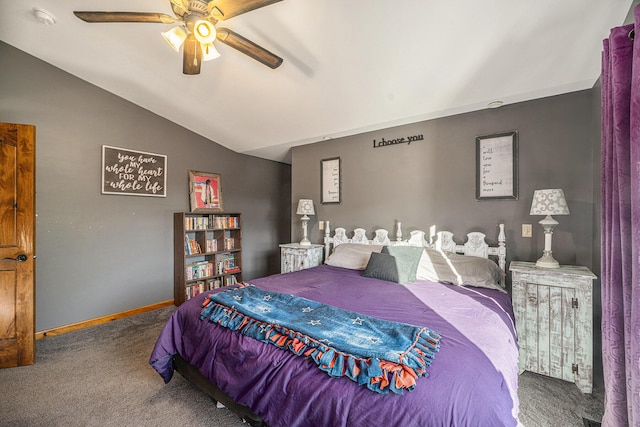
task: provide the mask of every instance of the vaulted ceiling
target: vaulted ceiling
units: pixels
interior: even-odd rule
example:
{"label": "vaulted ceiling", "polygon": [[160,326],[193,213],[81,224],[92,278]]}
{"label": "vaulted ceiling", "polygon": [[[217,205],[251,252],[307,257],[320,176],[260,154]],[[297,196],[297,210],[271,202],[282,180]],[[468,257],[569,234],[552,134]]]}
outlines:
{"label": "vaulted ceiling", "polygon": [[[473,0],[457,1],[405,0],[286,0],[225,20],[223,25],[283,58],[283,65],[273,70],[222,43],[215,42],[221,57],[203,63],[199,76],[182,74],[182,56],[167,45],[160,33],[173,27],[166,23],[85,23],[74,16],[73,10],[157,12],[173,15],[169,0],[0,0],[0,40],[238,152],[283,162],[290,162],[290,147],[373,130],[486,108],[494,100],[506,104],[591,88],[599,77],[602,42],[611,28],[622,24],[633,2],[629,0],[571,0],[553,1]],[[35,17],[32,8],[44,9],[57,20],[54,25],[45,25]]]}

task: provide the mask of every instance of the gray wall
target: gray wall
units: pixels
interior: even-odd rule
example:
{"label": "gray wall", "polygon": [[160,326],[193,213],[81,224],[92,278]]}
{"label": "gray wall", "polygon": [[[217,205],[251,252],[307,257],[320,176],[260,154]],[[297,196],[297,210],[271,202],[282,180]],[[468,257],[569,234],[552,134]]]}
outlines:
{"label": "gray wall", "polygon": [[[309,223],[310,236],[313,242],[320,242],[322,235],[318,228],[318,220],[330,220],[333,228],[343,226],[349,229],[359,225],[371,231],[379,227],[393,229],[395,220],[401,220],[404,232],[436,225],[438,229],[451,230],[461,239],[472,229],[484,232],[495,243],[498,223],[506,223],[508,259],[535,261],[542,253],[544,242],[542,227],[536,223],[543,217],[528,215],[534,190],[545,188],[563,188],[572,214],[556,218],[560,223],[554,234],[553,251],[555,258],[562,264],[593,266],[593,181],[594,177],[592,147],[592,91],[588,90],[503,107],[417,123],[295,148],[292,152],[292,201],[308,196],[316,202],[316,214]],[[519,134],[519,200],[475,200],[476,178],[475,137],[516,129]],[[342,162],[342,203],[338,205],[320,205],[320,163],[321,159],[339,156]],[[425,137],[423,141],[384,147],[373,148],[373,141],[421,134]],[[295,241],[302,235],[299,219],[292,209],[292,234]],[[521,224],[533,224],[533,238],[521,238]]]}
{"label": "gray wall", "polygon": [[[600,184],[600,94],[598,86],[594,89],[505,106],[494,110],[486,110],[413,124],[295,148],[292,152],[292,193],[293,209],[298,198],[312,198],[316,203],[316,214],[309,223],[309,234],[313,242],[321,242],[323,234],[318,228],[318,220],[330,220],[332,227],[343,226],[350,230],[360,225],[370,232],[380,227],[392,230],[396,220],[401,221],[405,235],[414,228],[426,230],[433,224],[438,228],[453,231],[460,241],[471,229],[485,232],[494,243],[497,233],[496,224],[505,222],[507,235],[508,260],[534,261],[541,256],[544,246],[542,227],[536,223],[542,218],[529,215],[533,191],[542,188],[563,188],[571,211],[570,216],[558,216],[559,225],[554,232],[553,255],[562,264],[583,265],[600,275]],[[519,199],[515,201],[475,201],[475,137],[509,130],[517,130],[519,134]],[[320,205],[320,160],[336,156],[342,157],[342,205]],[[599,280],[594,285],[594,381],[597,387],[602,387],[601,335],[600,331],[601,305]],[[423,134],[423,141],[373,149],[373,140],[387,139]],[[301,222],[292,209],[292,234],[294,242],[301,238]],[[521,238],[521,224],[533,224],[533,238]]]}
{"label": "gray wall", "polygon": [[[290,166],[236,153],[5,44],[0,41],[0,121],[36,125],[36,204],[37,218],[36,241],[37,258],[36,279],[36,330],[42,330],[173,299],[173,212],[188,210],[188,170],[221,173],[224,211],[243,213],[243,263],[245,280],[279,271],[278,243],[290,241]],[[100,191],[101,145],[109,145],[167,155],[167,198],[103,195]]]}

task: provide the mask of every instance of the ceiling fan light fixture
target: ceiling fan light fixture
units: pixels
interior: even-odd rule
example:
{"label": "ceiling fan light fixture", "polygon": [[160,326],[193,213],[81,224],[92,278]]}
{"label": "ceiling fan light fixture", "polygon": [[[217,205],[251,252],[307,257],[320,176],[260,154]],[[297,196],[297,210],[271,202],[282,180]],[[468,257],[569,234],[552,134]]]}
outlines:
{"label": "ceiling fan light fixture", "polygon": [[177,26],[169,30],[161,33],[166,42],[178,53],[180,48],[186,39],[187,38],[187,34],[185,30],[182,26]]}
{"label": "ceiling fan light fixture", "polygon": [[[215,28],[218,22],[273,4],[282,0],[168,0],[174,16],[165,13],[110,11],[72,11],[77,18],[87,23],[148,23],[171,24],[170,30],[161,33],[166,42],[177,52],[182,51],[182,69],[184,75],[196,75],[200,72],[202,59],[210,60],[219,56],[215,44],[220,42],[235,50],[272,69],[278,68],[282,64],[283,59],[259,45],[231,30],[223,27]],[[48,13],[45,21],[50,22],[55,19]],[[34,12],[38,17],[45,16],[43,12]]]}
{"label": "ceiling fan light fixture", "polygon": [[201,44],[202,57],[202,61],[207,61],[215,59],[219,57],[220,57],[220,54],[217,50],[213,44],[209,43],[210,44],[203,44],[205,43]]}
{"label": "ceiling fan light fixture", "polygon": [[216,37],[216,30],[214,26],[211,22],[201,19],[196,21],[193,28],[193,32],[196,38],[200,43],[205,44],[212,44]]}

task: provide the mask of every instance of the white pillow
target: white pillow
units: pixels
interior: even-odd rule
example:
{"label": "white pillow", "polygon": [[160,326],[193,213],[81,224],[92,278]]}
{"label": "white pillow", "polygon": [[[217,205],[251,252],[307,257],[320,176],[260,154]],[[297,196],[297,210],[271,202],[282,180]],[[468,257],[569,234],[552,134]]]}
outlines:
{"label": "white pillow", "polygon": [[359,270],[364,270],[366,267],[372,252],[380,253],[382,249],[383,245],[372,245],[358,244],[344,243],[335,247],[332,253],[325,262],[326,264],[331,266]]}
{"label": "white pillow", "polygon": [[425,280],[435,282],[451,283],[457,285],[465,285],[495,289],[506,292],[500,285],[502,277],[502,272],[496,263],[489,259],[478,257],[468,256],[425,248],[420,260],[416,273],[417,280]]}

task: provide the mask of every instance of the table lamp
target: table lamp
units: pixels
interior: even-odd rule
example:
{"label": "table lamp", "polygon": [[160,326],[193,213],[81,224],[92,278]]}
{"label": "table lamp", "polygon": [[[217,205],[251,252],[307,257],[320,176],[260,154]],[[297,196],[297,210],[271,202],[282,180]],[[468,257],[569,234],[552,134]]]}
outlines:
{"label": "table lamp", "polygon": [[307,223],[310,219],[307,215],[315,215],[313,201],[309,199],[300,199],[298,203],[297,212],[295,212],[299,215],[303,215],[301,219],[302,220],[303,234],[303,238],[300,243],[300,244],[308,247],[311,243],[307,237]]}
{"label": "table lamp", "polygon": [[536,267],[545,268],[559,268],[559,263],[552,257],[552,240],[553,230],[558,223],[551,215],[568,215],[570,212],[562,189],[544,189],[542,190],[535,190],[531,207],[530,215],[547,215],[539,223],[543,227],[545,235],[545,245],[543,255],[536,263]]}

